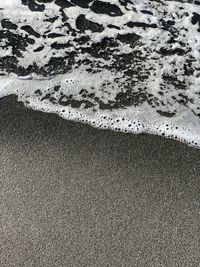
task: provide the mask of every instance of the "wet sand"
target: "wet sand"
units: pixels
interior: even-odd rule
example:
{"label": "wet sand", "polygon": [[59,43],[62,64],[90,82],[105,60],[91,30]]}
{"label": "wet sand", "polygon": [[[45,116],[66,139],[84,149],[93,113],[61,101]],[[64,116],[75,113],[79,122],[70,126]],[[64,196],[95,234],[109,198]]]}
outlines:
{"label": "wet sand", "polygon": [[175,141],[154,136],[126,134],[114,132],[109,130],[98,130],[90,126],[64,120],[53,114],[46,114],[30,110],[26,108],[12,97],[1,99],[0,110],[0,215],[0,267],[68,267],[111,266],[115,267],[128,266],[184,266],[198,267],[200,263],[200,150],[191,148],[184,144]]}

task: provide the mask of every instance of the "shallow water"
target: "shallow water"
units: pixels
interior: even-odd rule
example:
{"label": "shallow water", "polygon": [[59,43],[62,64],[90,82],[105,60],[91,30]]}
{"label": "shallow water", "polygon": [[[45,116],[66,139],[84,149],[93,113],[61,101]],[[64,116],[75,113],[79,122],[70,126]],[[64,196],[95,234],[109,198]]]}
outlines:
{"label": "shallow water", "polygon": [[109,128],[120,131],[138,133],[146,132],[165,136],[186,142],[190,145],[200,147],[200,53],[200,6],[199,1],[180,1],[110,0],[70,0],[8,0],[0,3],[0,15],[1,19],[0,32],[0,97],[16,93],[19,100],[29,107],[46,112],[55,112],[67,119],[78,120],[102,128]]}

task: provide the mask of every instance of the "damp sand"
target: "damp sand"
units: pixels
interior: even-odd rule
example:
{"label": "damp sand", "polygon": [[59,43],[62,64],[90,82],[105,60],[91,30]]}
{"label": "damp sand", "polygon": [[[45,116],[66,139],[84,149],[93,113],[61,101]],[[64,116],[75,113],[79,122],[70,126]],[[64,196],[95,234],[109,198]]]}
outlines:
{"label": "damp sand", "polygon": [[79,123],[67,121],[54,114],[49,114],[31,110],[26,108],[13,97],[1,99],[0,108],[0,164],[1,168],[0,179],[0,267],[29,266],[55,267],[80,266],[176,266],[195,267],[200,263],[200,246],[199,242],[200,216],[200,151],[179,142],[152,135],[141,135],[127,134],[106,130],[101,130]]}

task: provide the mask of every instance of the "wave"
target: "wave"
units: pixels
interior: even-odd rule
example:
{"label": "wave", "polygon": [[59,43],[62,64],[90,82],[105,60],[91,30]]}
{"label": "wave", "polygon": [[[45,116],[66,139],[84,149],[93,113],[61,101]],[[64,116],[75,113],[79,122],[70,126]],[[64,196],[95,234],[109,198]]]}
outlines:
{"label": "wave", "polygon": [[37,110],[56,113],[67,119],[80,121],[102,128],[108,128],[118,131],[138,133],[150,133],[164,136],[185,142],[192,146],[200,147],[200,20],[200,6],[199,1],[171,0],[100,0],[9,0],[0,2],[0,97],[14,94],[27,106]]}

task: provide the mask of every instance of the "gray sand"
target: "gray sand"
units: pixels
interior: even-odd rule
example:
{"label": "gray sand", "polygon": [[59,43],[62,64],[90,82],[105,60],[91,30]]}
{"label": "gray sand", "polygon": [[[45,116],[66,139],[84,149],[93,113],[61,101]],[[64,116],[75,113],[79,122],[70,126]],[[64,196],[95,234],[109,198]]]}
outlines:
{"label": "gray sand", "polygon": [[0,267],[15,267],[64,267],[73,266],[77,267],[110,266],[117,267],[126,266],[188,266],[195,267],[200,266],[200,150],[189,147],[181,143],[155,136],[125,134],[104,130],[100,130],[78,123],[66,121],[53,114],[46,114],[26,109],[22,104],[17,104],[13,97],[2,99],[0,107],[0,167]]}

